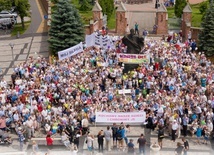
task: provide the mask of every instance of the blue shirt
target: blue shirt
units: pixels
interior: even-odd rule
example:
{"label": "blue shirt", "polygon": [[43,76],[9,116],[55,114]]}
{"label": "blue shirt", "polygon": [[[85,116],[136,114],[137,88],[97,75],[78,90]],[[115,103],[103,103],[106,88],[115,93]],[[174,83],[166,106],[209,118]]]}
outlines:
{"label": "blue shirt", "polygon": [[202,133],[202,129],[201,128],[197,128],[196,135],[197,137],[201,137]]}

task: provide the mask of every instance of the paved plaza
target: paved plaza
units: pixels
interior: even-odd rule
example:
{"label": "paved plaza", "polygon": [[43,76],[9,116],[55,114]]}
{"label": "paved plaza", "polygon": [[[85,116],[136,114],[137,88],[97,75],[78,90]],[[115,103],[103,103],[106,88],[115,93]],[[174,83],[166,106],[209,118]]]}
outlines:
{"label": "paved plaza", "polygon": [[[48,58],[49,55],[48,50],[48,45],[47,40],[48,36],[38,35],[34,35],[36,36],[31,36],[23,38],[15,39],[1,40],[0,43],[0,66],[3,71],[3,72],[5,75],[4,77],[6,81],[10,81],[11,73],[12,75],[13,71],[14,66],[18,65],[23,62],[30,57],[34,57],[34,58],[40,55],[43,57]],[[9,44],[14,44],[13,50],[11,48]],[[13,51],[13,55],[12,54]]]}
{"label": "paved plaza", "polygon": [[[138,149],[137,140],[140,134],[143,133],[146,135],[147,143],[148,141],[147,150],[147,154],[150,151],[149,146],[153,143],[157,142],[157,132],[152,130],[151,135],[149,131],[150,130],[145,129],[140,126],[131,126],[131,130],[128,134],[128,138],[133,138],[134,142],[136,153],[138,153]],[[9,155],[15,154],[18,155],[18,153],[23,154],[30,155],[32,150],[31,147],[31,141],[27,142],[24,146],[24,152],[19,152],[19,143],[17,139],[17,135],[14,134],[10,136],[12,136],[14,140],[12,145],[8,146],[0,146],[1,150],[1,151],[0,155],[6,154]],[[190,149],[188,153],[188,155],[213,155],[214,153],[212,149],[211,143],[206,144],[208,145],[202,144],[199,145],[195,143],[197,138],[193,138],[187,137],[188,141],[189,141]],[[165,134],[166,138],[163,141],[163,148],[158,155],[173,155],[176,147],[177,142],[182,142],[181,138],[176,140],[176,142],[171,141],[169,137]],[[57,134],[53,136],[55,140],[53,149],[51,151],[51,155],[59,155],[57,154],[63,153],[63,155],[71,154],[71,151],[70,151],[64,147],[60,140],[56,140],[56,139],[60,139],[60,135]],[[45,135],[40,132],[40,133],[37,132],[35,137],[41,139],[36,142],[39,144],[39,148],[42,155],[43,155],[47,152],[47,148],[45,144]],[[82,136],[80,140],[80,145],[79,154],[82,155],[88,155],[87,147],[85,141],[85,136]],[[91,126],[90,129],[90,133],[96,136],[97,134],[100,130],[106,130],[106,126]],[[112,149],[110,152],[104,152],[105,155],[120,155],[118,154],[124,155],[127,151],[125,150],[124,152]],[[98,150],[97,138],[95,138],[94,143],[94,149],[95,147],[94,155],[98,154],[97,148]],[[152,151],[149,155],[153,155]]]}

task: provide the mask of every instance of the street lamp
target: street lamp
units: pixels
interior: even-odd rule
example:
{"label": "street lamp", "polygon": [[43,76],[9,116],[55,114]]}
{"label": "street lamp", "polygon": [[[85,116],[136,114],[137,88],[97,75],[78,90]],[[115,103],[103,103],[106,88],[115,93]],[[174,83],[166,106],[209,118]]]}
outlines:
{"label": "street lamp", "polygon": [[31,25],[30,31],[32,32],[30,32],[33,40],[33,29],[32,16],[32,10],[30,10],[29,13],[30,13],[31,21],[30,27]]}
{"label": "street lamp", "polygon": [[12,63],[14,60],[14,56],[13,49],[15,44],[13,43],[9,43],[10,48],[11,46],[12,58]]}

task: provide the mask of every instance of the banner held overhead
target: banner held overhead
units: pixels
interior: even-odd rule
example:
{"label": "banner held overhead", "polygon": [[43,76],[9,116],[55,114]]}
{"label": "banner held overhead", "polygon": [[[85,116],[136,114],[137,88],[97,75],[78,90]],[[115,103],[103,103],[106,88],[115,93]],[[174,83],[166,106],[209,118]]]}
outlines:
{"label": "banner held overhead", "polygon": [[59,52],[58,51],[58,56],[59,60],[62,60],[73,56],[77,54],[82,52],[83,50],[83,46],[82,42],[74,46]]}

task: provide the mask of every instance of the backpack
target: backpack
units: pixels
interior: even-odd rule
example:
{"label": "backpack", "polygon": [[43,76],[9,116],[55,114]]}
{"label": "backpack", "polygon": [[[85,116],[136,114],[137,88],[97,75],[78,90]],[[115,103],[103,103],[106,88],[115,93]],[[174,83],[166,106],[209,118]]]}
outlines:
{"label": "backpack", "polygon": [[116,136],[117,140],[120,140],[118,141],[122,140],[122,135],[121,130],[118,130]]}

